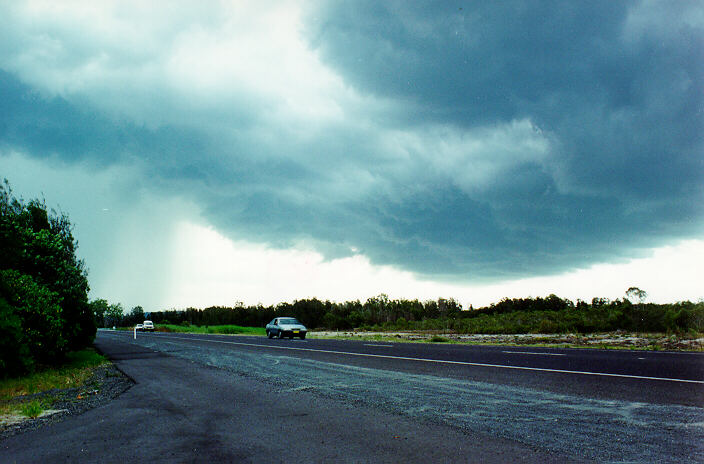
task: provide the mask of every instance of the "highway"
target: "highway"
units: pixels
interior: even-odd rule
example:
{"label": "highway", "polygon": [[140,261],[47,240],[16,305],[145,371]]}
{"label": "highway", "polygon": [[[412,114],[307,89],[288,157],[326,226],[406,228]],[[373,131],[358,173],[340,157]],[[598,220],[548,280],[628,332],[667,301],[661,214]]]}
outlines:
{"label": "highway", "polygon": [[584,349],[566,349],[446,344],[372,342],[328,339],[272,339],[242,336],[148,333],[139,333],[138,338],[149,340],[151,336],[173,343],[193,344],[254,353],[289,356],[350,365],[420,374],[438,375],[455,379],[482,381],[498,384],[528,386],[548,391],[579,394],[598,398],[696,406],[704,406],[704,353]]}
{"label": "highway", "polygon": [[[107,411],[95,410],[57,425],[11,438],[3,444],[20,463],[30,455],[55,461],[59,454],[77,458],[69,438],[78,432],[91,454],[106,434],[118,439],[105,458],[130,462],[134,458],[162,461],[204,458],[245,462],[280,462],[291,458],[309,462],[704,462],[704,354],[684,353],[374,342],[334,340],[270,340],[263,337],[139,333],[134,341],[132,333],[100,331],[95,344],[136,382],[135,386],[113,402],[121,407]],[[30,440],[54,440],[47,455],[30,454]],[[290,454],[277,445],[271,454],[263,444],[283,441],[295,444]],[[144,432],[158,438],[151,451],[140,450]],[[197,452],[187,449],[183,441],[191,436],[204,443]],[[100,426],[86,424],[100,414]]]}

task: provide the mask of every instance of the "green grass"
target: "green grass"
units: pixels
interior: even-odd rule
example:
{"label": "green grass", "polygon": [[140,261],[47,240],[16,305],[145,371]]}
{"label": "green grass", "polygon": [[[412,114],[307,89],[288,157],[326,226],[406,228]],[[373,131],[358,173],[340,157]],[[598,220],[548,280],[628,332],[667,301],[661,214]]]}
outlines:
{"label": "green grass", "polygon": [[261,327],[246,327],[235,325],[223,325],[201,326],[189,325],[191,326],[186,326],[171,324],[156,324],[155,329],[159,331],[185,333],[210,334],[233,334],[256,335],[264,336],[266,333],[265,328]]}
{"label": "green grass", "polygon": [[0,380],[0,415],[17,414],[32,418],[38,417],[46,409],[57,399],[53,397],[36,400],[20,402],[12,402],[13,398],[45,392],[54,389],[76,388],[83,386],[92,374],[94,368],[108,362],[107,359],[91,348],[79,351],[68,353],[63,363],[58,366],[42,366],[38,371],[25,376]]}
{"label": "green grass", "polygon": [[22,415],[29,418],[35,418],[39,416],[45,410],[42,404],[38,400],[34,400],[29,402],[21,404],[19,409]]}
{"label": "green grass", "polygon": [[68,353],[64,362],[59,366],[45,366],[36,372],[22,377],[0,380],[0,402],[7,401],[17,396],[28,395],[42,392],[57,388],[73,388],[82,385],[92,373],[92,368],[108,362],[104,357],[91,348],[79,351]]}

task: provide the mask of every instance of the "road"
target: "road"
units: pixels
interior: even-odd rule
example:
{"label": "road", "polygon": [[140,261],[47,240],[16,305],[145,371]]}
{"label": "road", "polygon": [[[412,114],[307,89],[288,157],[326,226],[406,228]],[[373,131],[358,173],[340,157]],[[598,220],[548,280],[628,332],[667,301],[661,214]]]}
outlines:
{"label": "road", "polygon": [[[529,348],[360,342],[333,340],[271,340],[261,337],[139,333],[135,341],[129,333],[100,331],[95,343],[137,384],[106,408],[100,408],[50,427],[10,438],[1,444],[5,462],[53,461],[200,461],[277,462],[294,459],[310,462],[578,462],[704,462],[704,358],[703,354],[600,350],[557,350]],[[39,448],[32,443],[49,443]]]}

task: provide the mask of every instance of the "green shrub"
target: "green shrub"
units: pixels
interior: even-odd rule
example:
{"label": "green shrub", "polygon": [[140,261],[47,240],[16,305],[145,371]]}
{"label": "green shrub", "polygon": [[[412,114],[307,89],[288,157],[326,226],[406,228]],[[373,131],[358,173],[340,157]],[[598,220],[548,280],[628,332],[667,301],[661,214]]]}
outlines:
{"label": "green shrub", "polygon": [[83,262],[76,257],[75,251],[77,246],[71,231],[72,227],[66,215],[48,211],[44,201],[34,200],[27,203],[14,197],[7,181],[0,185],[0,291],[2,319],[0,323],[1,342],[0,377],[6,377],[30,369],[35,363],[52,363],[59,359],[70,349],[77,349],[88,345],[93,341],[96,330],[96,318],[87,300],[88,284]]}
{"label": "green shrub", "polygon": [[21,404],[20,410],[21,414],[27,417],[32,418],[36,418],[44,412],[44,409],[41,403],[37,400],[34,400],[29,402]]}
{"label": "green shrub", "polygon": [[8,304],[5,298],[0,297],[0,369],[1,377],[13,376],[18,373],[29,371],[33,368],[34,362],[27,345],[23,343],[22,328],[22,322],[16,311],[15,307]]}
{"label": "green shrub", "polygon": [[[4,299],[6,304],[13,307],[13,311],[3,310],[9,317],[11,321],[7,327],[12,332],[11,327],[19,321],[21,332],[18,343],[25,346],[27,351],[23,356],[21,353],[22,347],[14,352],[15,360],[9,363],[16,368],[29,367],[38,362],[43,363],[54,362],[64,354],[67,342],[63,334],[64,323],[58,295],[45,287],[36,283],[31,277],[12,270],[1,270],[0,275],[0,296]],[[9,376],[19,373],[18,371],[5,371],[2,376]],[[18,338],[16,332],[9,335],[16,340]],[[21,356],[18,363],[16,356]],[[14,353],[7,353],[9,357]]]}
{"label": "green shrub", "polygon": [[542,333],[546,334],[551,333],[555,333],[559,332],[558,325],[554,321],[547,319],[542,319],[539,324],[537,330],[538,333]]}

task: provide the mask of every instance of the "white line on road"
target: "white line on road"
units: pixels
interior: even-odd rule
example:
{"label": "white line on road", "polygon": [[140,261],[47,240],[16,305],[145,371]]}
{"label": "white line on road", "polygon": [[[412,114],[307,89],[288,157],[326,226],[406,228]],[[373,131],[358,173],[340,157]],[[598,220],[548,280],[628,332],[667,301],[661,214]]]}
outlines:
{"label": "white line on road", "polygon": [[165,338],[226,344],[285,350],[293,350],[337,354],[353,356],[394,359],[424,362],[497,368],[546,372],[570,374],[583,375],[587,375],[645,380],[653,380],[699,384],[704,384],[704,381],[696,380],[642,376],[622,374],[555,369],[505,365],[460,361],[429,359],[377,354],[361,353],[295,347],[248,343],[190,337],[182,337],[159,334],[158,337]]}
{"label": "white line on road", "polygon": [[377,344],[363,344],[364,346],[377,347],[393,347],[393,345]]}
{"label": "white line on road", "polygon": [[503,353],[514,354],[525,354],[536,355],[557,356],[566,356],[566,354],[557,353],[539,352],[516,351],[515,351],[502,351]]}

